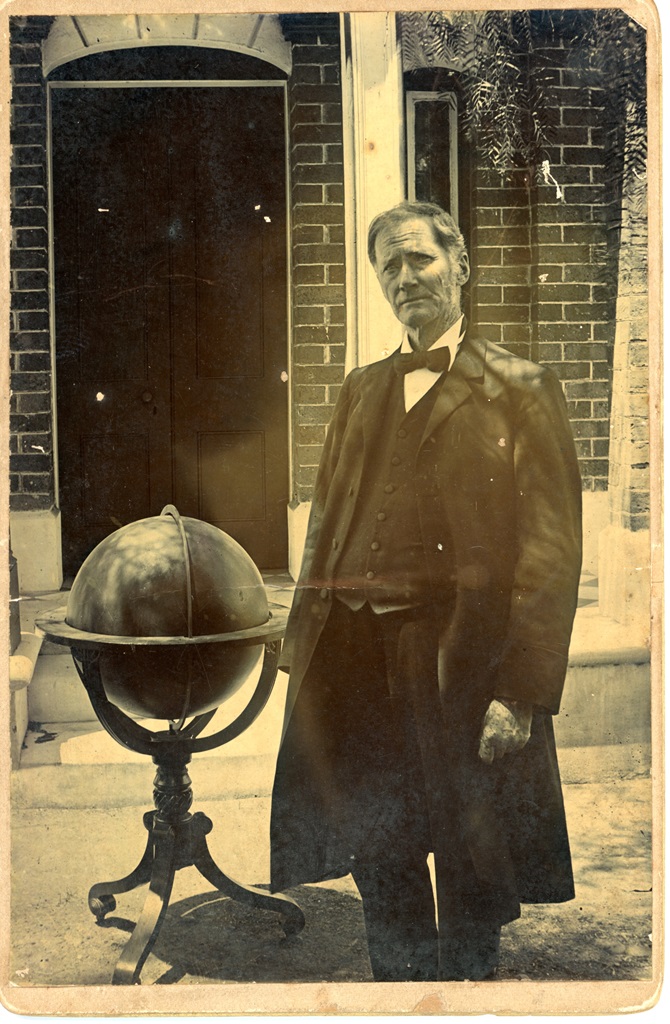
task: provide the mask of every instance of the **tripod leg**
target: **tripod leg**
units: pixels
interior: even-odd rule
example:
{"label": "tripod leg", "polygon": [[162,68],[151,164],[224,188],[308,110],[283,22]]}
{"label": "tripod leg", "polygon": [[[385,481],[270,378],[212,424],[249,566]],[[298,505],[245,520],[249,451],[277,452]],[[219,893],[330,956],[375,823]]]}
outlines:
{"label": "tripod leg", "polygon": [[212,823],[201,811],[193,816],[193,863],[207,881],[226,896],[259,909],[275,911],[282,915],[282,926],[286,935],[294,935],[301,931],[305,923],[303,912],[295,901],[284,895],[271,894],[263,890],[239,882],[224,874],[212,858],[207,844],[206,835],[212,830]]}
{"label": "tripod leg", "polygon": [[149,840],[153,842],[153,862],[149,890],[139,919],[131,937],[125,947],[113,974],[112,984],[139,984],[139,976],[143,966],[155,942],[168,906],[174,880],[177,843],[172,827],[161,822],[156,822]]}
{"label": "tripod leg", "polygon": [[106,914],[113,912],[116,908],[116,901],[113,895],[128,892],[150,880],[153,857],[153,843],[151,834],[154,812],[150,811],[144,814],[144,824],[149,833],[144,853],[136,868],[128,875],[118,880],[98,883],[92,886],[88,895],[88,904],[98,923],[102,922]]}

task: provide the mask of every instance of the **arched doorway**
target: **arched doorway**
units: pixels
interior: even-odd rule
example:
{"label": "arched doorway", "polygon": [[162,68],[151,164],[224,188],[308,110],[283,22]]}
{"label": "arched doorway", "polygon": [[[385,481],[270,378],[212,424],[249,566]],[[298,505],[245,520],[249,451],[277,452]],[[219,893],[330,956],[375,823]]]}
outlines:
{"label": "arched doorway", "polygon": [[285,568],[287,559],[288,442],[285,83],[278,68],[236,53],[161,46],[98,53],[59,67],[49,81],[59,470],[65,574],[75,573],[84,557],[105,535],[126,522],[158,513],[165,503],[175,503],[182,513],[212,522],[239,540],[262,568]]}

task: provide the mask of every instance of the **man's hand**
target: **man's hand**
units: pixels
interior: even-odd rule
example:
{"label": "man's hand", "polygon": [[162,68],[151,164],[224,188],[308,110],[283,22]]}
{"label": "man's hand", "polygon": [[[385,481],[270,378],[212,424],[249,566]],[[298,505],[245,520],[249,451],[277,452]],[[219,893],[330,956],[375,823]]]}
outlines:
{"label": "man's hand", "polygon": [[529,739],[531,727],[533,708],[531,704],[509,701],[503,702],[494,698],[487,709],[480,739],[479,756],[484,762],[491,764],[495,759],[523,748]]}

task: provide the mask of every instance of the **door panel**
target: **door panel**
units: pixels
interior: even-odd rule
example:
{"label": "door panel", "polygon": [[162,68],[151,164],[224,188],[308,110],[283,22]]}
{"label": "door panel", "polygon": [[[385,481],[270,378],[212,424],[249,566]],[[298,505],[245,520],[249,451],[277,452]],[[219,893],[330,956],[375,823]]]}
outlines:
{"label": "door panel", "polygon": [[[278,169],[284,162],[283,119],[283,96],[276,90],[250,108],[247,89],[232,87],[225,131],[217,130],[219,115],[216,90],[202,89],[182,98],[189,104],[185,119],[205,127],[172,165],[173,181],[183,200],[184,215],[193,228],[174,248],[175,301],[174,305],[173,404],[175,455],[175,504],[190,514],[209,520],[239,540],[261,566],[286,566],[286,547],[279,552],[276,537],[286,541],[287,465],[287,428],[277,429],[287,415],[287,392],[281,373],[286,370],[286,265],[285,196],[283,186],[278,188]],[[219,436],[219,460],[213,456],[214,437]]]}
{"label": "door panel", "polygon": [[[120,526],[129,521],[142,517],[150,502],[150,453],[146,434],[110,433],[105,435],[81,436],[81,449],[84,486],[83,493],[83,516],[86,523],[94,524],[109,521],[115,526]],[[111,498],[105,476],[100,471],[100,466],[116,468],[118,479]]]}
{"label": "door panel", "polygon": [[221,432],[217,433],[200,433],[198,459],[199,467],[198,496],[200,516],[204,519],[216,514],[220,508],[225,508],[229,521],[251,521],[263,519],[265,512],[265,465],[264,434],[260,432]]}
{"label": "door panel", "polygon": [[286,362],[285,172],[282,90],[267,87],[54,89],[52,93],[57,372],[60,486],[66,572],[75,572],[88,551],[117,525],[157,513],[170,501],[183,513],[215,523],[244,544],[261,567],[283,567],[286,563],[286,511],[288,478],[287,391],[281,378]]}
{"label": "door panel", "polygon": [[164,442],[171,429],[169,385],[169,287],[165,269],[169,260],[164,228],[168,195],[153,156],[153,140],[145,130],[141,110],[117,90],[59,90],[53,90],[53,190],[59,462],[65,572],[74,573],[89,550],[117,526],[150,513],[172,494],[170,453]]}

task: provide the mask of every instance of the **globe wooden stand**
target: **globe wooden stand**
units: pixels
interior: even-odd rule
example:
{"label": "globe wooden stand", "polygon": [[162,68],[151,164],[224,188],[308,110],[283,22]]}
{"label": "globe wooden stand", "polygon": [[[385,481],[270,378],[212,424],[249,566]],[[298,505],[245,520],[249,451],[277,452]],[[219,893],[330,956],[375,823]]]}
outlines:
{"label": "globe wooden stand", "polygon": [[193,753],[213,749],[239,736],[254,722],[266,704],[275,682],[279,645],[285,622],[285,609],[275,607],[274,616],[265,626],[221,638],[223,642],[264,642],[264,660],[259,680],[249,703],[232,723],[208,737],[200,735],[217,711],[213,709],[161,732],[146,729],[106,698],[98,662],[106,646],[121,638],[95,637],[68,626],[62,608],[37,623],[49,640],[70,646],[74,661],[100,723],[125,748],[150,755],[157,767],[153,792],[155,809],[144,814],[144,825],[148,833],[146,848],[136,868],[126,877],[93,885],[87,900],[99,925],[116,907],[115,897],[149,882],[149,888],[141,915],[115,969],[111,984],[138,984],[141,971],[157,939],[168,906],[175,874],[181,868],[193,866],[222,894],[256,908],[280,912],[285,935],[297,934],[304,926],[304,915],[295,901],[284,895],[275,895],[231,879],[216,864],[209,851],[206,838],[214,825],[203,812],[190,813],[193,795],[187,767]]}

